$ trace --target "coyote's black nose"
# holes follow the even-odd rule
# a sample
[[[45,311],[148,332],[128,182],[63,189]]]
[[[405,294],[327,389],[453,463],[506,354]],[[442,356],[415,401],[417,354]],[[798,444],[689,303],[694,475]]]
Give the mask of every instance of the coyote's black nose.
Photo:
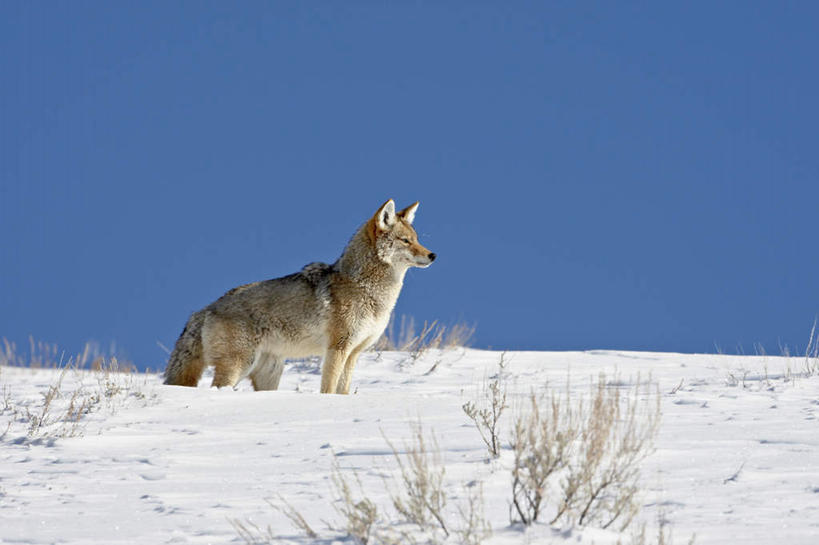
[[[431,252],[428,256],[428,258],[431,260],[429,261],[434,261],[436,258],[437,257],[436,254]]]

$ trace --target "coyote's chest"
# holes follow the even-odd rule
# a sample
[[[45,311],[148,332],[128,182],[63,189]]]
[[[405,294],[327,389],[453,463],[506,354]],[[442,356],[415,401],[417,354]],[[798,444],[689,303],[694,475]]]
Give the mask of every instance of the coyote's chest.
[[[333,325],[347,330],[348,335],[357,343],[371,338],[374,343],[387,327],[391,314],[401,290],[401,282],[392,285],[380,286],[376,289],[360,289],[350,294],[350,298],[345,301],[338,301],[341,305],[341,313],[334,313],[341,322]]]

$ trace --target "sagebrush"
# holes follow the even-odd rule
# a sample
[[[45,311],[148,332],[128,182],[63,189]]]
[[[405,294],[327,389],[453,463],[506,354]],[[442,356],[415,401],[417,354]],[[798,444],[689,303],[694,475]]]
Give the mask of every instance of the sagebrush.
[[[604,529],[616,524],[620,532],[627,527],[639,510],[637,495],[639,491],[640,462],[652,452],[660,420],[660,395],[657,389],[639,381],[622,396],[620,387],[608,384],[604,375],[600,375],[591,389],[588,400],[580,399],[573,401],[552,389],[543,394],[531,393],[528,400],[528,409],[520,412],[515,419],[511,442],[514,458],[512,473],[512,521],[529,525],[539,520],[546,507],[550,506],[548,522],[583,525],[594,524]]]

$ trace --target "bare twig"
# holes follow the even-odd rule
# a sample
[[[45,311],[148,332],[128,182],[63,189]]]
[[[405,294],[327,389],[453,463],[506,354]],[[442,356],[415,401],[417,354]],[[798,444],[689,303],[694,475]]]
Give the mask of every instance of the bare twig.
[[[314,539],[318,537],[316,532],[309,525],[299,511],[294,508],[281,494],[278,494],[279,501],[281,501],[283,505],[277,505],[269,499],[266,500],[271,507],[285,515],[291,522],[295,528],[304,532],[309,538]]]
[[[680,390],[683,385],[684,381],[684,379],[680,379],[680,381],[678,385],[677,385],[669,391],[669,395],[674,395]]]
[[[740,474],[743,468],[744,468],[745,462],[742,462],[742,463],[736,471],[729,477],[723,480],[723,484],[727,484],[729,482],[737,482]]]

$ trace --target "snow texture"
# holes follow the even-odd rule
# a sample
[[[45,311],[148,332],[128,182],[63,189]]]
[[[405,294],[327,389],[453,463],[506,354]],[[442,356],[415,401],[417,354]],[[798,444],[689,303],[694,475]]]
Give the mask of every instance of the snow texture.
[[[512,414],[522,406],[521,396],[548,383],[559,391],[569,386],[572,398],[586,394],[601,371],[624,387],[648,376],[660,388],[663,415],[655,452],[642,463],[642,520],[652,535],[660,512],[677,543],[686,543],[695,532],[697,544],[819,544],[819,376],[798,376],[805,359],[796,358],[598,351],[586,352],[512,352],[505,354],[511,405],[502,422],[503,454],[492,462],[478,433],[460,407],[479,394],[482,382],[496,373],[500,352],[455,349],[427,352],[416,359],[405,353],[363,354],[354,375],[353,395],[318,395],[320,376],[317,363],[288,364],[279,392],[253,392],[248,383],[235,390],[211,390],[206,376],[197,388],[163,386],[157,374],[132,376],[123,391],[111,393],[90,371],[65,373],[54,407],[66,407],[71,392],[83,385],[93,403],[73,431],[45,422],[41,430],[29,436],[30,414],[43,404],[44,394],[59,380],[60,370],[0,367],[0,544],[86,544],[243,543],[230,521],[236,519],[271,528],[280,543],[313,543],[264,500],[286,498],[319,534],[321,543],[352,543],[343,533],[330,531],[324,521],[344,527],[332,505],[331,469],[334,452],[348,477],[356,470],[369,497],[386,511],[391,506],[383,478],[397,469],[385,436],[400,450],[412,435],[409,423],[418,420],[437,437],[446,471],[448,514],[455,522],[456,506],[466,495],[464,483],[482,483],[486,515],[495,533],[485,543],[630,543],[629,535],[591,528],[562,528],[539,524],[527,529],[509,524],[511,452],[508,443]]]

